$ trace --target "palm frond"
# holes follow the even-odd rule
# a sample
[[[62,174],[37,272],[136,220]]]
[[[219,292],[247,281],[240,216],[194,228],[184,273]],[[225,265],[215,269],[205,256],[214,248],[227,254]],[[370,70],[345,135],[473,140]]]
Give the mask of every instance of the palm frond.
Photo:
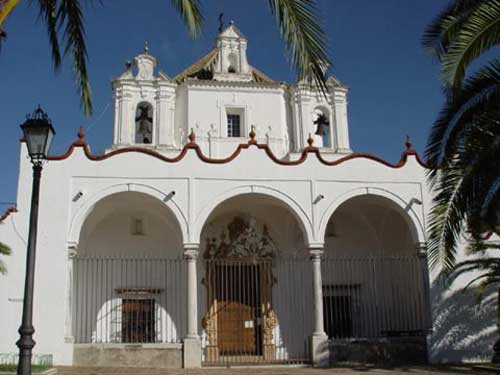
[[[464,21],[473,10],[485,0],[455,0],[450,2],[442,12],[436,16],[426,28],[422,37],[422,44],[426,52],[435,57],[441,60],[448,50],[450,41],[454,39],[456,34]]]
[[[436,188],[437,192],[433,202],[433,206],[430,213],[428,250],[430,267],[434,268],[441,264],[443,273],[447,274],[452,271],[455,264],[456,252],[456,244],[462,232],[462,226],[465,216],[467,204],[465,195],[464,176],[462,172],[459,168],[451,168],[444,171]]]
[[[203,17],[201,11],[201,5],[199,0],[172,0],[173,7],[177,10],[187,27],[191,35],[196,38],[200,35],[203,24]]]
[[[87,59],[88,59],[85,41],[85,34],[84,19],[81,5],[79,0],[61,0],[57,16],[61,25],[65,25],[63,37],[66,43],[64,53],[71,53],[73,60],[74,74],[79,89],[81,102],[85,113],[88,117],[92,115],[91,90],[87,70]]]
[[[11,254],[11,250],[7,245],[0,242],[0,255],[9,255]],[[5,264],[1,259],[0,262],[0,274],[5,274],[7,273],[7,269]]]
[[[7,17],[19,3],[21,1],[19,0],[8,0],[0,9],[0,28],[3,23]]]
[[[500,199],[500,175],[498,175],[493,184],[489,188],[481,208],[481,216],[486,217],[488,213],[492,211],[496,213],[498,210],[498,206]],[[498,145],[497,148],[498,150]]]
[[[326,42],[326,36],[322,27],[316,2],[313,0],[268,0],[270,9],[275,18],[281,34],[286,44],[286,48],[290,55],[292,65],[298,73],[299,80],[306,79],[314,81],[324,93],[326,88],[325,70],[331,63],[328,57]]]
[[[460,94],[447,103],[441,111],[438,118],[434,124],[426,148],[426,157],[431,166],[441,166],[444,161],[452,155],[445,153],[446,145],[449,145],[449,140],[450,134],[457,134],[459,130],[470,124],[476,114],[483,112],[487,107],[499,108],[498,103],[500,103],[500,59],[495,59],[488,65],[483,68],[467,80]],[[429,172],[431,180],[435,178],[438,170],[439,169],[435,168]]]
[[[1,242],[0,243],[0,255],[10,255],[11,253],[11,249],[5,244]]]
[[[39,18],[43,19],[44,23],[46,24],[49,41],[51,47],[53,64],[56,70],[60,67],[61,63],[61,54],[60,50],[58,37],[57,32],[57,0],[39,0]]]
[[[472,61],[482,54],[500,43],[500,0],[484,1],[471,13],[467,19],[461,26],[456,36],[452,41],[447,51],[442,60],[442,74],[445,82],[455,89],[455,93],[460,88],[467,68]]]

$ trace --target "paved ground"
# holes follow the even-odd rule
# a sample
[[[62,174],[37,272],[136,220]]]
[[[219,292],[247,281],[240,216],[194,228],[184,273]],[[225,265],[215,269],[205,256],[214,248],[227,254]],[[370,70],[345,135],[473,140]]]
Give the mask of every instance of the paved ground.
[[[398,374],[417,375],[433,375],[446,374],[450,375],[473,374],[488,374],[485,372],[477,371],[464,367],[446,367],[436,368],[408,367],[384,369],[380,368],[368,368],[364,367],[356,368],[344,368],[322,369],[305,368],[283,367],[270,367],[264,368],[260,367],[240,368],[220,368],[193,370],[148,369],[128,368],[92,368],[70,367],[58,367],[58,375],[165,375],[242,375],[246,374],[257,375],[353,375],[357,374],[370,375],[394,375]]]

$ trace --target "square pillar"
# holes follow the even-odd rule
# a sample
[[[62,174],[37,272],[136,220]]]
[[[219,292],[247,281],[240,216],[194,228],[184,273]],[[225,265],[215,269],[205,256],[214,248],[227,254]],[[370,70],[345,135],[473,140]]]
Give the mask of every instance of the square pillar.
[[[321,257],[323,254],[323,248],[310,248],[309,253],[311,258],[313,270],[313,285],[314,307],[314,329],[311,336],[311,357],[313,366],[318,367],[328,367],[329,365],[330,355],[328,337],[324,330],[323,303],[322,278],[321,273]]]
[[[202,356],[201,349],[201,340],[198,334],[198,325],[197,321],[198,317],[197,268],[197,261],[199,250],[199,244],[191,244],[189,245],[185,245],[184,255],[187,262],[187,334],[183,341],[183,368],[200,368]]]
[[[65,298],[65,320],[64,339],[65,343],[74,343],[73,322],[73,307],[74,303],[73,298],[73,289],[75,282],[73,279],[73,263],[74,259],[77,255],[78,244],[73,242],[68,243],[67,252],[66,283]]]

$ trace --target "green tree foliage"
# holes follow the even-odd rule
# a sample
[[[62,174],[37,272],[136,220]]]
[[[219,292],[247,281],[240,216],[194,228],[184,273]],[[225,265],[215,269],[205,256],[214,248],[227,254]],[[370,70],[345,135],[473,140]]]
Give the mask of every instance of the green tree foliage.
[[[482,233],[499,229],[500,205],[500,164],[497,159],[500,154],[500,60],[494,52],[500,41],[500,0],[454,0],[433,20],[423,35],[423,46],[440,62],[442,81],[446,98],[446,102],[433,126],[426,149],[426,158],[433,168],[428,175],[435,196],[429,222],[429,258],[432,267],[440,266],[445,275],[451,273],[456,265],[456,247],[464,232],[469,232],[478,244],[483,243]],[[472,73],[469,65],[477,61],[478,67]],[[487,51],[493,55],[489,62],[484,55]]]

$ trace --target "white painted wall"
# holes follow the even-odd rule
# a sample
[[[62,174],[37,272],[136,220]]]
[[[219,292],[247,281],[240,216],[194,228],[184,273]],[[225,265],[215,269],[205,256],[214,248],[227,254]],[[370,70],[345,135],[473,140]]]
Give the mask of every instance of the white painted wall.
[[[176,243],[203,243],[202,231],[205,223],[210,222],[212,212],[218,205],[234,196],[252,193],[267,196],[280,203],[279,207],[271,206],[275,217],[268,213],[268,207],[241,200],[237,210],[251,206],[262,219],[268,221],[273,234],[284,247],[295,250],[298,231],[288,224],[290,214],[285,215],[280,207],[287,207],[286,212],[293,212],[293,220],[303,233],[303,243],[309,245],[324,242],[323,232],[331,215],[342,202],[354,195],[370,193],[391,197],[399,207],[405,207],[412,198],[423,200],[424,206],[411,206],[412,218],[423,230],[428,200],[422,194],[425,182],[424,171],[411,156],[404,168],[392,169],[368,159],[354,159],[334,167],[324,166],[311,154],[308,160],[299,166],[281,166],[271,161],[264,151],[251,147],[229,164],[210,164],[203,162],[191,150],[181,162],[171,164],[147,155],[136,153],[124,153],[100,162],[88,160],[80,147],[75,149],[72,156],[65,160],[49,162],[44,169],[42,187],[35,301],[36,353],[53,353],[55,362],[61,364],[71,363],[71,343],[65,342],[65,322],[68,311],[67,291],[68,247],[75,247],[84,252],[101,246],[96,242],[88,248],[85,238],[87,229],[81,230],[89,216],[89,227],[100,243],[110,242],[105,251],[117,251],[116,243],[130,252],[140,246],[134,243],[108,241],[105,232],[121,233],[116,226],[123,227],[127,225],[121,214],[141,208],[148,212],[171,212],[168,222],[156,217],[157,241],[169,242],[171,237],[160,233],[159,224],[165,223],[162,228],[170,228],[174,216],[182,233]],[[8,221],[13,220],[21,227],[21,232],[26,237],[30,191],[30,167],[24,159],[24,145],[22,149],[18,205],[20,210],[0,227],[0,240],[14,246],[14,255],[7,259],[11,272],[0,286],[3,305],[12,306],[1,314],[9,313],[13,321],[18,319],[19,303],[8,302],[8,298],[20,298],[22,289],[22,276],[24,272],[24,247]],[[117,202],[105,210],[106,198],[120,192],[136,192],[149,195],[156,206],[127,200],[127,207],[123,207]],[[17,324],[5,329],[6,335],[0,340],[1,352],[16,352]],[[110,222],[100,215],[101,203],[104,211],[110,212]],[[202,288],[200,287],[200,315],[203,310]],[[313,204],[319,194],[323,194],[325,198]],[[72,201],[79,191],[83,194],[79,200]],[[99,219],[93,224],[93,211]],[[163,252],[168,245],[154,250]],[[304,305],[304,309],[312,309],[312,305]],[[275,225],[282,222],[283,228]]]

